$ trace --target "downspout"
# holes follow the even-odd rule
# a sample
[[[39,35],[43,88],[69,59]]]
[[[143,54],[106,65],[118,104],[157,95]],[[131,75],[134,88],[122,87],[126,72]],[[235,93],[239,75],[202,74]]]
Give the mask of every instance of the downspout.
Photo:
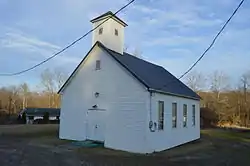
[[[149,107],[150,115],[150,121],[152,121],[152,92],[150,90],[150,96],[149,100],[150,98],[149,102],[150,108]]]
[[[148,91],[150,92],[149,103],[150,108],[149,109],[149,117],[150,115],[149,120],[149,128],[151,132],[155,132],[157,124],[155,123],[157,122],[153,122],[152,117],[152,91]]]

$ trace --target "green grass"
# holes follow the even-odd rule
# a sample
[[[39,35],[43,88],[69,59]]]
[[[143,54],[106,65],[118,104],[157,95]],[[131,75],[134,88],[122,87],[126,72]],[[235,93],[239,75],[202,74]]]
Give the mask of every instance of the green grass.
[[[44,137],[42,136],[49,137],[57,137],[58,135],[58,125],[56,124],[45,124],[43,125],[6,125],[0,126],[0,136],[4,136],[19,137]]]
[[[221,130],[209,129],[211,130],[201,130],[201,134],[205,136],[208,135],[208,136],[222,139],[231,140],[239,141],[244,142],[250,142],[250,132],[243,132],[237,131],[239,132],[235,131]]]
[[[53,147],[61,145],[69,146],[81,154],[90,155],[111,156],[122,156],[126,157],[131,156],[145,156],[143,155],[135,154],[117,150],[112,150],[107,148],[99,147],[78,147],[73,145],[71,140],[60,140],[58,137],[58,125],[54,124],[50,124],[46,125],[10,125],[0,126],[0,136],[7,136],[15,138],[24,138],[31,141],[35,144],[40,145],[44,145]],[[212,154],[220,149],[224,153],[228,153],[230,145],[237,143],[244,143],[241,145],[250,144],[250,132],[237,132],[232,130],[212,129],[208,130],[201,130],[201,139],[167,150],[159,153],[154,153],[146,156],[157,156],[166,157],[171,158],[177,156],[184,156],[194,154],[210,153]]]

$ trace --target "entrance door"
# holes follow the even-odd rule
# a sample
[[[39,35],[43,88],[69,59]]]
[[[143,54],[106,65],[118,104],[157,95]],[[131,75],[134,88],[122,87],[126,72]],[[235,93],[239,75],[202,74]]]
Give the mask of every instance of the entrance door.
[[[104,142],[105,138],[104,136],[105,132],[105,119],[106,111],[104,110],[88,110],[87,113],[87,125],[86,123],[87,130],[86,135],[87,133],[87,139],[90,140],[99,141]]]

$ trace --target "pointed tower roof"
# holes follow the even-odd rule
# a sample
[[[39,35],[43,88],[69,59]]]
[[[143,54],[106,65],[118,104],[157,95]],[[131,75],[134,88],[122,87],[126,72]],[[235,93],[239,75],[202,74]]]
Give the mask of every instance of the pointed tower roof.
[[[128,25],[122,20],[110,11],[107,12],[95,18],[90,21],[92,23],[102,20],[111,16],[112,16],[112,18],[121,24],[125,27]]]

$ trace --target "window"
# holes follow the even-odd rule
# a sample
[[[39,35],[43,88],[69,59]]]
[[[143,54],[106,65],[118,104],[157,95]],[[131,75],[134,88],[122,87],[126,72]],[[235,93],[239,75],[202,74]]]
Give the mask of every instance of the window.
[[[103,27],[99,28],[99,34],[100,36],[103,32],[103,28],[101,28]]]
[[[185,103],[183,106],[183,127],[187,127],[187,106]]]
[[[159,101],[158,104],[158,117],[159,115],[158,120],[158,130],[163,130],[164,126],[164,102],[163,101]]]
[[[195,105],[192,105],[192,125],[195,126]]]
[[[177,126],[177,103],[172,103],[172,128],[176,128]]]
[[[115,35],[118,36],[118,31],[119,30],[115,29]]]
[[[101,66],[100,61],[100,60],[96,60],[96,70],[100,70],[100,64]]]

